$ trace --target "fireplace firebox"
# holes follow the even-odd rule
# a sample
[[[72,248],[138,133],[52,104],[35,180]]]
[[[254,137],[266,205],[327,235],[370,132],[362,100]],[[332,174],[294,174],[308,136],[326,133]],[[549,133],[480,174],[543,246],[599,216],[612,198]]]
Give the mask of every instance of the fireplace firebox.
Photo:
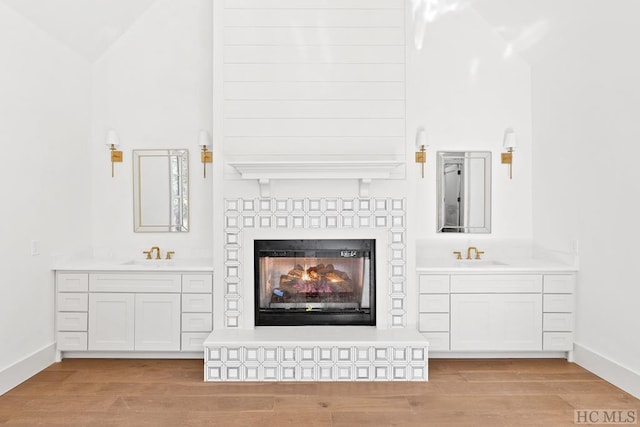
[[[375,325],[375,239],[320,239],[318,240],[255,240],[254,247],[255,294],[255,326],[342,325]]]

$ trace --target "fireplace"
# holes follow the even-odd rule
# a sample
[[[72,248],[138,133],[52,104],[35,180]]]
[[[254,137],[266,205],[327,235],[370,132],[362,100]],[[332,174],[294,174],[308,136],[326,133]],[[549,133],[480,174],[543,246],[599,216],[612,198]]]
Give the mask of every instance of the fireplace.
[[[254,240],[255,300],[255,326],[342,325],[375,325],[375,239],[320,239],[316,240]]]

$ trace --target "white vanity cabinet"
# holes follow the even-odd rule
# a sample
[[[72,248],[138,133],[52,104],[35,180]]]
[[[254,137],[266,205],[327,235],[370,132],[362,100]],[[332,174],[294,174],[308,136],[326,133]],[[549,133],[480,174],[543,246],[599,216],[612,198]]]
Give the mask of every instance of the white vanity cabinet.
[[[183,275],[183,290],[181,308],[182,323],[181,344],[182,350],[187,351],[202,351],[204,342],[212,330],[212,309],[213,303],[212,294],[213,290],[212,283],[212,276],[209,274],[192,274],[188,275]]]
[[[59,351],[80,351],[87,350],[88,336],[88,274],[84,273],[58,273],[56,277],[57,286],[56,299],[56,315],[57,347]]]
[[[449,350],[450,332],[450,275],[419,275],[419,317],[418,321],[419,327],[419,331],[429,340],[429,350],[434,351]]]
[[[180,319],[181,275],[164,273],[90,273],[89,278],[89,338],[88,351],[180,351]]]
[[[156,352],[203,351],[202,343],[212,329],[212,275],[208,273],[136,272],[56,272],[57,351],[122,352],[143,351]]]
[[[544,279],[543,287],[544,291],[543,308],[543,350],[571,351],[573,347],[574,307],[575,276],[571,275],[546,275]]]
[[[418,307],[419,314],[418,329],[429,341],[431,351],[470,353],[475,352],[518,352],[571,351],[573,346],[573,296],[575,289],[575,273],[560,274],[524,273],[500,273],[472,274],[468,273],[434,274],[419,273],[418,277],[420,293]]]
[[[451,275],[451,336],[450,347],[452,351],[542,351],[542,275],[490,275]]]

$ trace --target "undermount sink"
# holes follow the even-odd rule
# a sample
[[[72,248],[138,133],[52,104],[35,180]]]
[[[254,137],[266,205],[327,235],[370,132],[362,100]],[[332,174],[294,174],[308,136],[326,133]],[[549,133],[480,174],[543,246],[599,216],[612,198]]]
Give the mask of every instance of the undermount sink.
[[[509,264],[501,261],[489,259],[474,259],[468,260],[464,259],[462,260],[453,260],[454,265],[462,266],[467,267],[482,267],[501,266],[505,266]]]
[[[122,265],[142,266],[155,267],[170,266],[174,265],[174,260],[170,259],[170,260],[163,259],[157,260],[159,259],[133,259],[135,260],[130,260],[122,263]]]

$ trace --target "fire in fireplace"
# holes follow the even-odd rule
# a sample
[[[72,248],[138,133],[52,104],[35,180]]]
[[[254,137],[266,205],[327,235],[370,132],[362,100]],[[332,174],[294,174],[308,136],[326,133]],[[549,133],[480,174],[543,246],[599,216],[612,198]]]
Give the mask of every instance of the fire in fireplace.
[[[375,241],[370,239],[330,240],[256,240],[254,245],[255,295],[255,326],[298,325],[375,325]]]

